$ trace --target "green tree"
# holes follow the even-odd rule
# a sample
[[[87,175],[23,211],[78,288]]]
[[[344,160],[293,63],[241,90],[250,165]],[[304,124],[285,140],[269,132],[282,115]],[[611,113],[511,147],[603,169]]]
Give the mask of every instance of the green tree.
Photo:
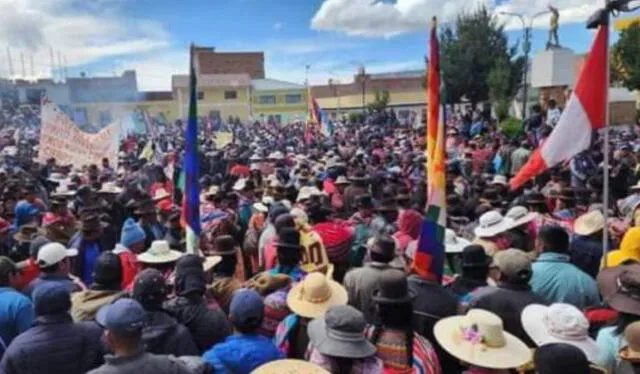
[[[499,59],[489,73],[487,79],[487,83],[489,90],[489,99],[494,104],[494,108],[498,119],[500,122],[508,116],[508,111],[513,92],[511,90],[512,79],[511,78],[512,70],[507,59]]]
[[[626,29],[621,32],[618,40],[613,47],[611,63],[611,77],[612,81],[618,82],[631,91],[640,90],[640,22],[635,22]]]
[[[483,7],[474,12],[459,14],[454,25],[444,27],[441,33],[441,67],[446,90],[446,103],[453,103],[460,102],[463,96],[475,106],[479,102],[488,100],[490,96],[489,79],[492,72],[492,81],[501,87],[494,87],[494,93],[500,93],[500,100],[506,100],[512,98],[518,90],[525,64],[524,58],[515,58],[518,45],[509,46],[504,26],[500,24],[490,11]]]
[[[369,111],[372,112],[381,111],[385,110],[389,103],[390,99],[390,95],[388,90],[376,90],[374,101],[367,106]]]

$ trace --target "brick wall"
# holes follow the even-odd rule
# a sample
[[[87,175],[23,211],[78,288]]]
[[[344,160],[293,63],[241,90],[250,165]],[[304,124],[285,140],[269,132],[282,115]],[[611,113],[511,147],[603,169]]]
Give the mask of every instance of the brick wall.
[[[248,74],[253,79],[265,79],[264,58],[264,52],[246,52],[230,53],[210,51],[198,51],[198,60],[199,74]]]

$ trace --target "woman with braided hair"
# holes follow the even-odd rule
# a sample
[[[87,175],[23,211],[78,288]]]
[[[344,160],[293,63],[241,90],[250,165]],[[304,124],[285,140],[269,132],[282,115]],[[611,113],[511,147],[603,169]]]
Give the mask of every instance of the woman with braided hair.
[[[384,363],[385,373],[404,374],[414,373],[419,374],[442,374],[440,363],[436,352],[428,340],[416,332],[412,328],[413,310],[412,303],[413,295],[410,294],[405,274],[401,271],[396,269],[388,269],[381,274],[379,288],[373,295],[373,300],[377,303],[378,311],[378,321],[367,329],[367,335],[369,339],[376,347],[378,356]]]

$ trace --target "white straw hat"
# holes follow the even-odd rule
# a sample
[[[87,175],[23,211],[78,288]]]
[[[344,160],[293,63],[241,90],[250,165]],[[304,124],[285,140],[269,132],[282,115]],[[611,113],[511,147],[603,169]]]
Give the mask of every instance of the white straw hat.
[[[465,247],[471,244],[471,242],[461,237],[457,236],[454,230],[450,229],[446,229],[445,234],[445,249],[446,253],[461,253]]]
[[[475,228],[474,232],[477,237],[482,238],[486,238],[495,236],[508,230],[511,228],[511,220],[505,218],[497,211],[493,210],[483,214],[479,219],[479,225]]]
[[[182,258],[183,253],[175,250],[170,249],[169,243],[165,240],[157,240],[152,242],[151,246],[148,250],[141,254],[137,255],[137,261],[144,263],[168,263],[177,261],[181,256]]]
[[[280,360],[272,361],[261,366],[251,372],[251,374],[331,374],[319,366],[318,366],[307,361],[292,359],[284,359]]]
[[[440,346],[452,355],[464,362],[484,368],[497,369],[505,369],[518,368],[531,360],[532,352],[522,341],[504,330],[502,320],[496,314],[480,309],[470,309],[465,316],[454,316],[442,319],[434,325],[434,335]]]
[[[600,210],[596,209],[582,215],[578,217],[574,223],[574,233],[578,235],[587,236],[595,233],[602,230],[605,226],[605,222],[603,213]]]
[[[514,206],[509,210],[505,216],[505,218],[510,219],[512,228],[520,226],[529,223],[537,217],[537,214],[533,212],[529,212],[527,208],[523,206]]]
[[[336,305],[346,305],[348,300],[348,296],[345,288],[339,283],[327,278],[324,274],[317,272],[309,273],[306,278],[291,289],[287,296],[287,305],[294,313],[307,318],[315,318],[322,317],[329,307]]]
[[[589,337],[589,322],[582,312],[573,305],[561,303],[556,303],[549,306],[534,304],[528,305],[523,311],[521,315],[521,320],[523,328],[534,342],[539,346],[551,343],[564,343],[572,345],[582,350],[590,361],[594,363],[598,356],[599,349],[595,341]]]

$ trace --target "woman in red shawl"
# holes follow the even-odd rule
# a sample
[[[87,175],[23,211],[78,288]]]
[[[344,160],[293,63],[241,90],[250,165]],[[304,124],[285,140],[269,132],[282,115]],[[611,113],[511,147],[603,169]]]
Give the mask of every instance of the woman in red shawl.
[[[407,247],[410,242],[418,239],[420,232],[420,228],[423,217],[419,212],[413,209],[401,209],[397,222],[398,231],[392,235],[396,240],[398,244],[397,252],[404,255]]]

